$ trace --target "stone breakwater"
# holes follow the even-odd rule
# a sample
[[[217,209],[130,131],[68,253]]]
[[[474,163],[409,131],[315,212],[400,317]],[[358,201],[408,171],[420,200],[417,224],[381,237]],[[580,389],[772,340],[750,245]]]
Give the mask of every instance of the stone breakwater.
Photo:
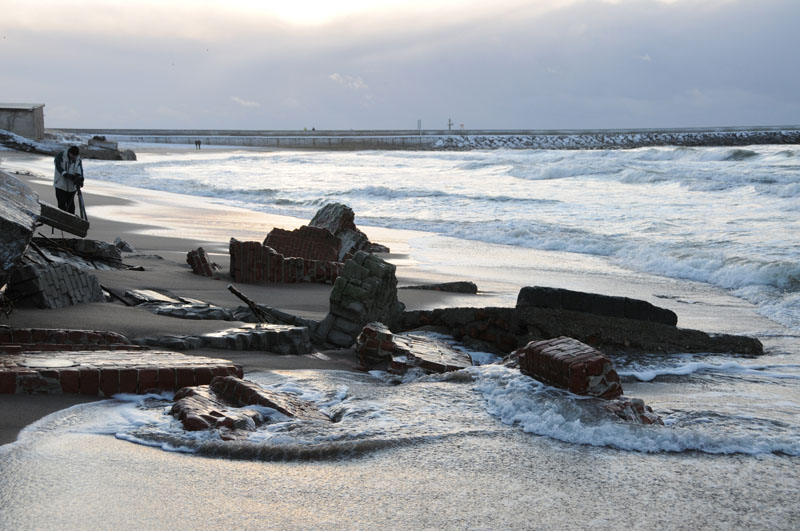
[[[659,131],[612,133],[594,132],[590,133],[514,135],[450,135],[436,140],[432,145],[433,149],[450,150],[528,149],[628,149],[653,146],[705,146],[741,146],[761,144],[793,144],[800,143],[800,130],[704,131],[697,132],[687,131]]]
[[[354,150],[371,149],[404,150],[539,149],[601,149],[672,145],[687,146],[736,146],[760,144],[789,144],[800,143],[800,127],[788,126],[784,127],[756,127],[665,129],[586,130],[444,130],[276,131],[212,130],[152,130],[110,129],[102,130],[68,129],[62,132],[83,135],[103,134],[113,141],[173,144],[192,144],[198,139],[205,145],[221,145],[323,150]]]

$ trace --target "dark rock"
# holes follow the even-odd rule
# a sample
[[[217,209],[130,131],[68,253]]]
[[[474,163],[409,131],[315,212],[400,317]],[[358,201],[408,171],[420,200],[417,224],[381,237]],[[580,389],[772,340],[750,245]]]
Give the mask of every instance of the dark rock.
[[[373,244],[368,239],[366,235],[356,227],[354,220],[355,215],[351,208],[341,203],[329,203],[321,208],[310,221],[309,226],[327,229],[341,240],[341,246],[338,261],[343,262],[349,255],[353,255],[360,250],[371,252]],[[389,252],[388,247],[380,246],[380,252]]]
[[[449,282],[433,284],[405,286],[397,289],[405,289],[428,290],[447,292],[470,294],[476,294],[478,290],[477,285],[470,281],[457,281],[453,282]]]
[[[630,319],[655,322],[673,326],[677,324],[677,315],[670,310],[655,306],[645,301],[621,297],[579,292],[565,289],[544,287],[523,287],[519,293],[517,301],[517,308],[530,307],[567,310],[611,317],[624,317]]]
[[[519,354],[519,367],[521,372],[543,382],[562,388],[579,395],[585,395],[608,399],[620,396],[623,392],[619,377],[609,359],[602,353],[589,346],[569,337],[560,337],[554,339],[528,343]]]
[[[256,383],[230,376],[217,376],[211,382],[210,387],[220,398],[240,407],[246,405],[258,405],[272,408],[289,417],[307,420],[331,421],[332,420],[313,403],[299,398],[291,394],[272,391],[262,388]]]
[[[472,365],[472,361],[467,353],[454,349],[445,343],[421,336],[392,334],[388,328],[381,323],[371,323],[364,327],[357,340],[356,351],[359,362],[365,367],[371,369],[388,367],[390,372],[403,373],[412,368],[418,368],[428,373],[443,373],[463,369]]]
[[[643,400],[621,396],[613,400],[605,400],[601,402],[600,407],[609,412],[612,413],[622,420],[639,424],[648,425],[665,425],[660,416],[655,413],[652,408],[646,405]]]
[[[230,430],[251,431],[270,420],[258,411],[247,409],[238,409],[248,405],[258,405],[274,409],[289,417],[307,420],[330,422],[331,419],[312,403],[289,394],[265,390],[253,382],[230,376],[217,376],[207,385],[181,388],[175,395],[170,413],[182,422],[185,429],[192,431],[214,429],[221,430],[221,436],[224,441],[238,438]]]
[[[622,317],[599,315],[588,312],[523,305],[516,308],[450,308],[404,312],[399,326],[392,330],[399,331],[413,330],[424,326],[443,326],[457,341],[466,342],[471,339],[482,344],[482,349],[506,354],[532,341],[567,336],[608,352],[632,353],[647,352],[704,352],[750,354],[763,354],[763,346],[757,338],[721,334],[708,334],[699,330],[684,329],[671,325]]]

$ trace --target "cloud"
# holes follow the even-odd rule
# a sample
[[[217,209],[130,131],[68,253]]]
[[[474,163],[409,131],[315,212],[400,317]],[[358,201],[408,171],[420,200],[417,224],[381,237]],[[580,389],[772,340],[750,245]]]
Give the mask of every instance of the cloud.
[[[253,101],[246,100],[242,98],[235,96],[231,96],[231,100],[236,103],[244,107],[260,107],[261,105],[260,103]]]
[[[652,59],[650,55],[648,54],[643,54],[645,55],[638,56],[638,59],[644,62],[652,62]]]
[[[355,76],[344,75],[337,73],[333,73],[328,76],[331,80],[338,84],[342,85],[348,88],[355,90],[365,90],[369,88],[366,84],[361,77]]]

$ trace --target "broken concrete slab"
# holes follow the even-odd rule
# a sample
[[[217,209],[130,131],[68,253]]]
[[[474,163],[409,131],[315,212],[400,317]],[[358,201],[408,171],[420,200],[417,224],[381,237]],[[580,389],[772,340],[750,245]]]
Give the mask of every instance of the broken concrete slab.
[[[87,235],[90,225],[88,221],[63,210],[61,210],[43,201],[40,201],[41,211],[39,218],[39,222],[82,238]]]
[[[241,351],[262,351],[287,355],[306,354],[314,351],[309,328],[287,325],[255,323],[198,336],[171,336],[136,338],[133,343],[142,345],[179,350],[188,350],[202,348],[211,348]]]
[[[455,281],[453,282],[448,282],[432,284],[414,285],[400,287],[399,289],[404,289],[427,290],[456,293],[471,294],[476,294],[478,291],[477,285],[473,282],[469,281]]]
[[[4,285],[12,271],[19,263],[33,236],[40,212],[38,197],[23,181],[5,172],[0,171],[0,218],[0,288]]]
[[[382,323],[373,322],[365,326],[357,338],[356,351],[359,362],[367,369],[381,369],[398,374],[402,374],[413,368],[418,368],[427,373],[441,373],[454,371],[472,366],[472,361],[469,355],[462,351],[453,348],[446,343],[425,337],[411,334],[399,335],[394,334]]]
[[[516,307],[520,308],[529,307],[570,310],[571,311],[589,313],[600,316],[615,317],[660,323],[673,326],[677,325],[677,315],[670,310],[658,307],[646,301],[623,297],[581,292],[565,289],[534,286],[529,286],[521,289],[518,295]]]
[[[331,422],[330,418],[313,403],[299,398],[289,393],[277,392],[265,389],[253,382],[230,376],[221,376],[213,379],[209,385],[182,388],[176,393],[170,413],[182,422],[184,428],[190,431],[199,431],[218,428],[224,441],[238,438],[235,433],[230,433],[226,430],[254,431],[257,427],[270,421],[268,416],[254,409],[246,409],[246,406],[259,406],[273,409],[285,416],[302,420]]]
[[[458,341],[471,344],[481,349],[507,354],[531,341],[567,336],[607,352],[620,353],[660,352],[664,353],[703,352],[728,353],[754,355],[763,354],[763,346],[757,338],[724,334],[710,334],[696,330],[679,328],[675,326],[657,322],[593,314],[579,311],[529,306],[521,306],[516,308],[489,307],[485,308],[474,308],[466,307],[404,312],[397,331],[408,331],[427,326],[443,327]]]
[[[119,393],[144,393],[175,390],[187,386],[207,384],[216,376],[232,375],[242,377],[242,367],[227,360],[202,357],[194,357],[174,352],[122,348],[113,350],[59,351],[28,352],[23,356],[18,355],[0,356],[0,393],[33,394],[56,394],[67,393],[109,397]],[[54,359],[66,362],[56,367],[51,363]]]

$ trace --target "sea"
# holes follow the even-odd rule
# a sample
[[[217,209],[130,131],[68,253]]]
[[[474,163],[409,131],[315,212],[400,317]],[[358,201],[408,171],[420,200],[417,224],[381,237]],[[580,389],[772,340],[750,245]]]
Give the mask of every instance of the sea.
[[[635,426],[605,416],[594,401],[538,382],[498,364],[496,355],[473,351],[474,367],[446,375],[288,371],[249,373],[247,379],[312,401],[338,421],[331,424],[297,421],[265,409],[272,422],[241,441],[223,441],[214,433],[184,431],[168,413],[170,395],[119,396],[53,413],[24,429],[18,441],[0,448],[0,529],[36,529],[56,521],[60,527],[116,528],[380,529],[797,529],[800,525],[800,145],[762,145],[739,147],[650,147],[602,150],[336,151],[261,151],[248,149],[154,150],[141,152],[137,161],[84,161],[89,187],[92,179],[204,198],[215,203],[309,220],[324,203],[342,202],[354,209],[358,226],[416,231],[407,253],[416,268],[446,279],[475,281],[480,304],[513,306],[521,286],[540,285],[640,298],[676,311],[681,327],[756,336],[764,345],[764,355],[689,353],[612,356],[627,396],[642,398],[665,421],[665,426]],[[435,336],[465,350],[450,337]]]

